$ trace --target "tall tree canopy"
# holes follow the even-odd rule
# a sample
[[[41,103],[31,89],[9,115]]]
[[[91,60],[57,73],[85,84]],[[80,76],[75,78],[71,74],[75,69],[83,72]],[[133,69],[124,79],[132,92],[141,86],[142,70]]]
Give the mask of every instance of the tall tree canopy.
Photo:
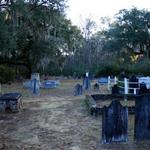
[[[19,65],[23,65],[27,67],[29,71],[29,75],[33,71],[38,69],[42,67],[43,69],[49,64],[59,65],[61,69],[64,60],[63,58],[65,54],[70,53],[71,50],[73,50],[72,46],[77,34],[80,34],[79,30],[73,26],[72,26],[70,21],[66,19],[64,14],[65,2],[64,0],[17,0],[19,1],[11,0],[1,0],[0,3],[0,40],[1,50],[0,54],[1,60],[0,58],[0,63],[5,63]]]
[[[150,12],[149,12],[145,10],[139,10],[136,8],[132,8],[134,9],[128,10],[124,9],[120,11],[117,15],[116,21],[111,25],[107,35],[108,35],[109,40],[108,41],[107,46],[109,46],[109,43],[112,49],[116,49],[121,50],[122,48],[126,48],[129,52],[129,50],[133,52],[145,52],[147,53],[150,49]]]

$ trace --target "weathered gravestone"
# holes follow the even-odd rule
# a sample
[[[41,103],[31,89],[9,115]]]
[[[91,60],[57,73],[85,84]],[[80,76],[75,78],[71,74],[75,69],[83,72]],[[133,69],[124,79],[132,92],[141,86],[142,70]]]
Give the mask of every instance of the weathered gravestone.
[[[78,84],[76,84],[74,88],[74,94],[75,96],[80,95],[82,95],[83,89],[82,90],[82,85]]]
[[[102,125],[102,141],[105,145],[105,143],[118,142],[123,142],[127,141],[128,137],[127,135],[128,125],[128,109],[127,107],[123,107],[120,103],[120,102],[115,100],[109,105],[111,106],[105,107],[103,108]]]
[[[119,94],[119,88],[117,84],[115,84],[112,88],[112,94]]]
[[[52,88],[56,88],[60,83],[59,81],[53,80],[45,80],[42,84],[42,86],[40,87],[48,89]]]
[[[88,90],[91,86],[91,81],[89,75],[89,73],[87,71],[86,74],[83,75],[83,89]]]
[[[140,88],[138,94],[145,94],[150,92],[147,88],[145,83],[141,83],[140,86]]]
[[[106,77],[101,77],[98,79],[98,83],[104,85],[108,84],[108,78]]]
[[[97,83],[95,83],[93,87],[95,91],[96,90],[99,90],[99,84]]]
[[[145,94],[145,95],[138,96],[136,99],[135,106],[135,139],[139,141],[142,140],[150,140],[150,95]]]
[[[39,95],[40,93],[40,78],[38,73],[35,73],[31,74],[31,90],[34,95]]]

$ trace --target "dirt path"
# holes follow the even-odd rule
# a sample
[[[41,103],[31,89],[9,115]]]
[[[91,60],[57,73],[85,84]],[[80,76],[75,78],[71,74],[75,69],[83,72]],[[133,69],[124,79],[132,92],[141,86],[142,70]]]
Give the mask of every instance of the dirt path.
[[[79,150],[81,149],[86,150],[86,149],[93,150],[97,148],[98,139],[100,131],[96,130],[99,129],[100,121],[96,119],[92,119],[87,113],[84,104],[84,96],[74,97],[72,88],[66,89],[63,88],[61,89],[54,90],[39,97],[25,98],[23,100],[23,109],[21,112],[13,114],[9,113],[10,114],[0,114],[0,148],[7,149],[14,149],[14,150],[26,149],[57,150]]]

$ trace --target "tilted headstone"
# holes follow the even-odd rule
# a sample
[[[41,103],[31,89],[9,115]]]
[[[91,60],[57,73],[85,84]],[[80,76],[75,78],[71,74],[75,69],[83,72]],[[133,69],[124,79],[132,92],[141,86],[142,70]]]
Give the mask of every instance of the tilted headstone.
[[[109,105],[111,106],[105,107],[103,109],[102,126],[102,142],[104,143],[119,142],[123,142],[127,141],[128,137],[127,135],[128,125],[128,108],[121,105],[119,101],[114,101]]]
[[[75,96],[80,95],[82,95],[83,89],[82,90],[82,85],[78,84],[76,84],[74,90],[74,94]]]
[[[142,95],[136,98],[135,107],[135,139],[139,141],[144,140],[150,140],[150,95]]]

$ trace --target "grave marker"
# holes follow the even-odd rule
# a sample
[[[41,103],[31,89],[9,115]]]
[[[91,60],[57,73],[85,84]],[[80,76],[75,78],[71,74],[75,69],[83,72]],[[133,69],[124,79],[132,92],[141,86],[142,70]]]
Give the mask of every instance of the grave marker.
[[[89,72],[85,72],[87,73],[83,76],[83,89],[87,90],[91,87],[91,83],[89,75]]]
[[[102,142],[106,144],[106,143],[117,142],[123,142],[127,141],[128,135],[127,137],[128,121],[128,109],[127,107],[123,107],[120,103],[120,102],[115,100],[109,105],[111,106],[105,107],[103,108],[102,125]]]
[[[82,95],[83,89],[82,90],[82,85],[78,84],[76,84],[74,90],[74,94],[75,96],[80,95]]]
[[[99,84],[97,83],[95,83],[93,87],[94,87],[94,90],[99,90]]]
[[[135,132],[134,130],[135,134],[135,139],[139,141],[144,140],[150,140],[150,95],[142,95],[138,97],[137,97],[135,105]]]
[[[33,94],[38,95],[40,94],[40,80],[39,73],[35,73],[31,74],[31,89]]]

